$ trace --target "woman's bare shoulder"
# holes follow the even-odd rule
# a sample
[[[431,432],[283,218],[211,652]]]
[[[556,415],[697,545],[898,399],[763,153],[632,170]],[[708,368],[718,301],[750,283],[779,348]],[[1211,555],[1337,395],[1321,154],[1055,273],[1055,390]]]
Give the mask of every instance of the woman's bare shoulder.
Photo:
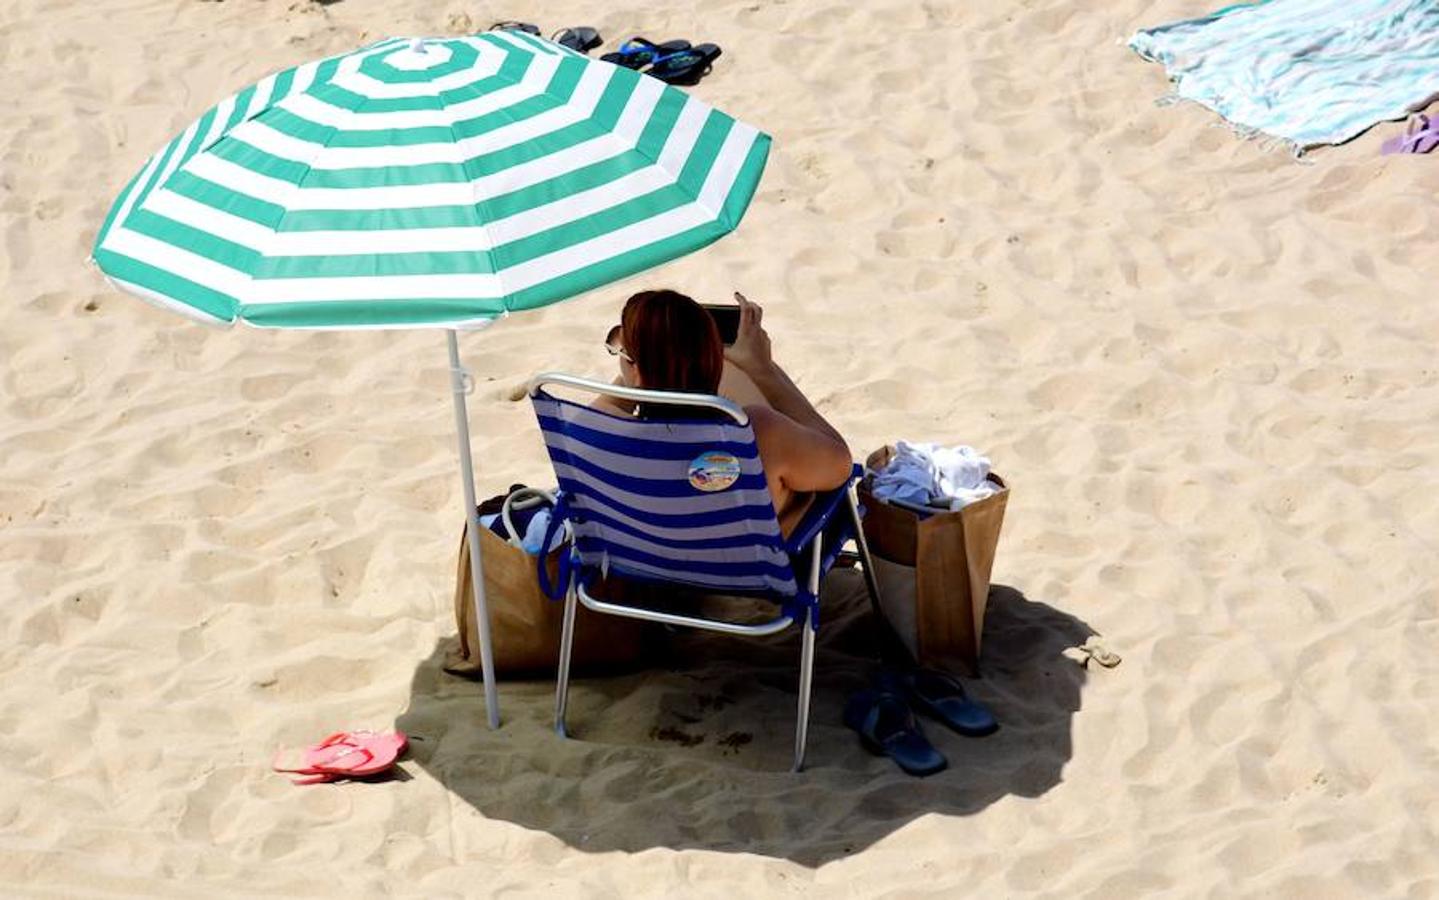
[[[632,405],[613,397],[604,395],[598,395],[589,404],[590,408],[619,416],[631,416],[635,413]]]

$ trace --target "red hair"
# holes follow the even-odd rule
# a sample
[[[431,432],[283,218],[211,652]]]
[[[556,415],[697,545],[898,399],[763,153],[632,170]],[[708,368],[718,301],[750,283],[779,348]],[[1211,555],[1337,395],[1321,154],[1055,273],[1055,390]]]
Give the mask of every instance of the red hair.
[[[717,393],[724,365],[723,346],[714,318],[692,298],[672,290],[653,290],[636,293],[627,300],[621,318],[624,349],[639,372],[642,386],[649,389],[708,394]],[[685,415],[686,407],[664,410],[666,415]]]

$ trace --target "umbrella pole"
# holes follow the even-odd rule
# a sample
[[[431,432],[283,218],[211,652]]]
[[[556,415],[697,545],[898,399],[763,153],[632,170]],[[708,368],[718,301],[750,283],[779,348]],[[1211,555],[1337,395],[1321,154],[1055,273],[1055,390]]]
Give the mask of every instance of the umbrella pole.
[[[461,367],[456,330],[447,330],[452,390],[466,514],[472,583],[487,714],[490,728],[498,728],[500,724],[498,699],[494,671],[489,620],[483,579],[479,533],[480,525],[477,506],[466,402],[466,398],[470,385],[468,372]]]

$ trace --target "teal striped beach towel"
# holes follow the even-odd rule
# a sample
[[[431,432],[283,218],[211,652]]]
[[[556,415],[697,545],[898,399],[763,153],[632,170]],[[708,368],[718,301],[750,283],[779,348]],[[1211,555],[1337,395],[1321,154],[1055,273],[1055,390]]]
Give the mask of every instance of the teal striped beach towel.
[[[1381,121],[1401,118],[1439,96],[1439,3],[1434,0],[1267,0],[1224,8],[1210,15],[1138,31],[1128,45],[1146,59],[1161,63],[1175,86],[1175,94],[1214,110],[1244,133],[1260,133],[1281,139],[1300,151],[1311,146],[1344,143]]]

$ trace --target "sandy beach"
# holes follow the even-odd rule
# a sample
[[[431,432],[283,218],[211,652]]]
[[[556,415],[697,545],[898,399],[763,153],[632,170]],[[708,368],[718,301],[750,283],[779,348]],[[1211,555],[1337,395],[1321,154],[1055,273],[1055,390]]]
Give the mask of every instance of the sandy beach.
[[[710,896],[1439,897],[1439,266],[1439,156],[1380,157],[1398,122],[1299,160],[1237,137],[1200,106],[1160,106],[1166,77],[1123,45],[1135,29],[1211,11],[1212,0],[960,2],[740,0],[675,5],[393,0],[0,0],[0,50],[9,96],[0,111],[0,702],[0,894],[28,897]],[[839,571],[826,587],[807,772],[788,773],[797,638],[685,637],[654,670],[575,682],[571,742],[553,735],[551,681],[502,683],[503,729],[487,730],[479,685],[443,674],[461,511],[443,334],[437,331],[342,333],[208,329],[114,291],[85,260],[109,204],[149,155],[215,101],[273,71],[389,36],[472,33],[499,18],[598,27],[609,50],[631,34],[718,42],[725,52],[695,93],[774,135],[772,159],[742,228],[713,247],[646,275],[463,337],[480,494],[553,481],[521,384],[546,368],[609,377],[602,337],[632,289],[668,285],[716,301],[738,288],[765,305],[776,354],[860,455],[900,437],[980,446],[1012,487],[975,694],[995,710],[1003,730],[979,741],[928,728],[952,768],[923,782],[866,753],[840,721],[845,696],[865,682],[867,611],[858,575]],[[347,727],[404,728],[414,743],[395,780],[298,789],[268,769],[272,753]],[[1095,634],[1124,658],[1118,668],[1083,667],[1067,651]]]

